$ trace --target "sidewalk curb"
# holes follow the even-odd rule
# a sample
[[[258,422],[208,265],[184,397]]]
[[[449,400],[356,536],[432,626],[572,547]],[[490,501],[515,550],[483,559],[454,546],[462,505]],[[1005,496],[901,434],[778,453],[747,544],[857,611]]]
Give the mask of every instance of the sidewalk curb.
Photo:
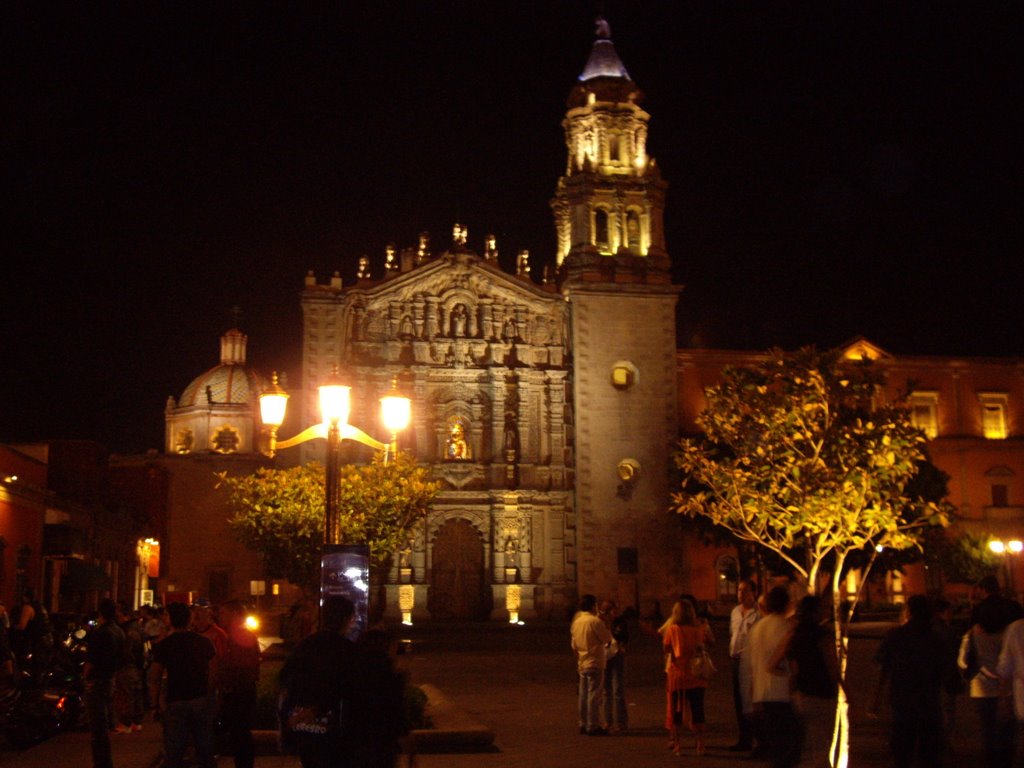
[[[494,743],[495,733],[475,720],[466,712],[455,705],[435,687],[429,684],[422,684],[421,688],[428,698],[427,714],[434,724],[434,728],[413,730],[408,737],[410,744],[405,751],[417,753],[487,752],[495,751]]]

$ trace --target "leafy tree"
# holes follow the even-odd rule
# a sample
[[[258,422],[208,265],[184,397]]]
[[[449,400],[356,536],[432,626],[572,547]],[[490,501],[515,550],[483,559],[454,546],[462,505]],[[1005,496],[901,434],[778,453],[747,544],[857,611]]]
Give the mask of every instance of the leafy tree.
[[[686,479],[680,491],[673,494],[673,505],[680,514],[705,517],[732,532],[739,540],[760,544],[788,564],[814,594],[820,591],[828,574],[840,668],[845,678],[845,624],[842,620],[841,578],[848,556],[877,548],[905,549],[917,545],[919,536],[929,525],[946,525],[945,509],[907,493],[907,488],[923,459],[924,434],[913,426],[903,403],[875,405],[873,400],[885,380],[869,362],[841,363],[837,352],[820,352],[808,347],[791,354],[772,349],[761,364],[724,369],[721,382],[707,391],[708,406],[697,419],[702,436],[683,439],[675,458]],[[840,756],[847,755],[847,705],[841,694],[839,715],[843,723]]]
[[[229,489],[229,505],[234,513],[228,524],[246,547],[262,554],[270,578],[285,578],[305,590],[314,591],[319,583],[320,556],[323,548],[325,514],[324,467],[315,461],[303,466],[281,470],[264,468],[251,475],[232,477],[221,474],[220,479]],[[367,544],[370,548],[371,568],[386,565],[393,555],[407,547],[413,526],[425,516],[428,506],[440,488],[439,483],[428,480],[426,469],[417,466],[413,457],[400,453],[386,464],[379,455],[368,465],[344,465],[340,470],[340,519],[341,539],[344,543]]]
[[[929,535],[925,545],[925,559],[930,565],[939,569],[947,581],[974,584],[981,580],[984,576],[995,573],[1001,563],[1001,558],[988,548],[989,536],[960,531],[954,536]]]

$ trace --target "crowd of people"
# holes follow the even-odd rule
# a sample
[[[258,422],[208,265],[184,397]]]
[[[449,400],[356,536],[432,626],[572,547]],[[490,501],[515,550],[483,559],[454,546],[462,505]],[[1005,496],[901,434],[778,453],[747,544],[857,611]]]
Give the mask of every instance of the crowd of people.
[[[164,607],[145,606],[137,612],[102,598],[86,639],[85,702],[91,736],[92,768],[112,768],[111,741],[157,723],[162,730],[163,768],[191,765],[215,768],[219,754],[231,754],[236,768],[251,768],[256,760],[252,732],[257,703],[262,657],[258,638],[246,625],[245,604],[234,600],[215,606],[173,602]],[[297,754],[304,768],[389,768],[394,765],[406,729],[405,680],[393,663],[394,646],[385,631],[371,628],[356,642],[349,637],[355,611],[351,600],[332,596],[324,601],[319,629],[312,625],[296,641],[281,669],[277,687],[282,750]]]
[[[990,575],[979,582],[969,618],[958,626],[949,600],[916,595],[907,598],[901,622],[885,634],[874,657],[878,671],[874,692],[867,704],[867,716],[877,716],[883,701],[890,707],[890,757],[897,768],[953,765],[956,759],[952,738],[955,727],[972,728],[975,723],[956,724],[957,698],[966,694],[976,715],[976,730],[987,768],[1007,768],[1024,763],[1024,607],[1002,594],[998,581]],[[738,585],[737,602],[729,617],[730,682],[738,738],[728,749],[768,763],[775,768],[816,768],[829,764],[842,685],[832,618],[819,596],[801,594],[793,583],[778,584],[760,595],[757,582],[744,578]],[[599,736],[627,729],[624,673],[628,626],[617,613],[614,602],[584,595],[569,629],[578,672],[578,722],[580,734]],[[705,693],[714,670],[706,671],[700,658],[716,641],[710,625],[691,595],[680,595],[666,621],[646,623],[659,638],[665,655],[666,728],[672,753],[705,754]]]
[[[232,754],[236,768],[252,768],[254,761],[252,731],[262,659],[257,636],[245,626],[245,605],[235,600],[218,606],[173,604],[136,610],[103,598],[91,623],[83,673],[94,768],[112,768],[110,738],[141,731],[148,718],[161,724],[166,768],[184,765],[187,757],[202,768],[215,767],[218,751]],[[891,710],[890,752],[895,767],[951,765],[955,759],[952,738],[956,723],[958,696],[970,698],[986,768],[1010,768],[1024,759],[1024,608],[1002,592],[994,576],[978,583],[978,596],[964,626],[955,626],[950,602],[915,594],[907,599],[902,622],[885,634],[874,657],[879,671],[868,713],[876,716],[884,700]],[[819,597],[800,594],[792,582],[771,587],[762,595],[755,580],[742,579],[729,620],[728,652],[738,740],[728,748],[782,768],[810,768],[829,764],[841,682],[834,630]],[[407,729],[404,696],[406,681],[394,664],[394,643],[383,629],[369,629],[356,642],[351,633],[356,609],[346,597],[330,597],[321,608],[319,628],[307,622],[280,671],[278,708],[282,749],[298,754],[304,768],[393,767]],[[716,671],[706,652],[717,643],[710,623],[691,595],[679,595],[666,620],[654,615],[644,623],[664,651],[665,726],[673,754],[705,754],[705,694]],[[581,735],[604,736],[629,729],[625,676],[631,624],[612,601],[585,594],[570,625],[570,637],[578,672],[578,724]],[[12,617],[0,608],[0,676],[10,677],[20,653],[41,655],[54,640],[42,605],[27,613],[20,605]]]
[[[233,755],[236,768],[251,768],[255,760],[251,732],[261,660],[258,638],[244,625],[245,605],[236,600],[220,605],[216,624],[212,619],[208,605],[191,606],[175,602],[163,607],[145,606],[137,612],[106,597],[99,601],[96,617],[86,638],[86,659],[83,672],[94,768],[112,768],[111,738],[141,731],[147,719],[161,723],[165,767],[174,768],[185,764],[186,756],[194,753],[195,762],[203,768],[215,767],[218,737]]]

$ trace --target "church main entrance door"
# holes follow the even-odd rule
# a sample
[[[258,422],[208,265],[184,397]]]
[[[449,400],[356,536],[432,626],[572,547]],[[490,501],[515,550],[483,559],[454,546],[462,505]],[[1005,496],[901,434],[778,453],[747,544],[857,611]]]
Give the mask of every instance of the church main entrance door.
[[[476,620],[486,618],[490,610],[484,600],[484,547],[482,538],[471,523],[463,519],[452,519],[443,524],[435,536],[432,552],[432,580],[428,607],[433,619]]]

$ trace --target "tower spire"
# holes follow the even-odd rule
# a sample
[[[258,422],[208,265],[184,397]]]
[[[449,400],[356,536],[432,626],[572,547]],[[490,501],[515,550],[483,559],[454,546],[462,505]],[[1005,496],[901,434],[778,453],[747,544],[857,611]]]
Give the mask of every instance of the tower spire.
[[[567,100],[568,110],[562,123],[567,150],[566,168],[552,201],[558,239],[557,264],[607,279],[611,265],[623,281],[669,282],[669,263],[663,233],[664,183],[652,158],[648,156],[646,146],[650,115],[640,106],[643,96],[621,61],[610,36],[610,26],[603,17],[597,17],[593,44],[586,64]],[[606,257],[624,257],[614,263]]]

